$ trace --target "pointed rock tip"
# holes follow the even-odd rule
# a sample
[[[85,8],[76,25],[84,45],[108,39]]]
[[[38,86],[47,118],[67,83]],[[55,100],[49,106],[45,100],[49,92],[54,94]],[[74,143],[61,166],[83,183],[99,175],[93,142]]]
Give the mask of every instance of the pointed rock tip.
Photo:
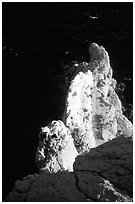
[[[108,61],[108,57],[109,57],[107,52],[104,47],[98,45],[98,44],[94,42],[92,43],[91,43],[89,47],[90,61],[98,60],[107,59]]]
[[[89,54],[92,55],[94,50],[97,50],[99,46],[97,43],[94,42],[90,44],[89,49]]]

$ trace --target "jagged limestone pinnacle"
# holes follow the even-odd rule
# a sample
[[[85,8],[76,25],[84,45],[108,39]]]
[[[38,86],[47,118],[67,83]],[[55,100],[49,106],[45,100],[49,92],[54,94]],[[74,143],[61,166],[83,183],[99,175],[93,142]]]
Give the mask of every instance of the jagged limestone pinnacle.
[[[61,120],[53,121],[48,125],[44,127],[39,135],[39,143],[36,155],[36,162],[40,171],[39,175],[31,175],[24,177],[22,181],[17,181],[13,190],[7,197],[7,201],[21,201],[34,202],[32,201],[57,202],[66,201],[73,202],[117,202],[133,202],[132,196],[133,192],[132,181],[132,124],[122,113],[121,103],[118,96],[115,92],[116,80],[112,78],[112,70],[110,63],[109,56],[107,52],[102,46],[98,46],[96,43],[92,43],[89,48],[90,58],[90,62],[88,63],[84,62],[73,66],[71,72],[73,74],[68,91],[66,101],[66,105],[63,117],[64,124]]]
[[[46,136],[47,139],[42,140],[40,139],[36,160],[40,170],[47,170],[51,172],[56,172],[59,170],[67,170],[72,171],[73,164],[76,157],[78,153],[83,154],[90,151],[90,149],[98,146],[123,134],[126,136],[132,136],[132,124],[122,113],[121,103],[118,96],[115,92],[116,80],[112,78],[112,69],[110,65],[110,61],[109,56],[107,52],[104,47],[100,46],[95,43],[92,43],[89,48],[90,59],[90,63],[81,63],[76,66],[71,68],[76,70],[75,71],[68,90],[65,109],[63,118],[64,124],[60,121],[54,121],[47,126],[42,129],[42,134]],[[64,151],[66,152],[66,148],[70,155],[66,160],[62,155],[64,155]],[[58,141],[63,141],[68,137],[67,147],[65,148],[64,143],[58,142]],[[52,139],[52,135],[56,135]],[[56,148],[60,145],[60,149]],[[65,165],[67,161],[68,166]],[[70,145],[71,149],[69,150],[69,147]],[[68,159],[71,157],[73,159]]]

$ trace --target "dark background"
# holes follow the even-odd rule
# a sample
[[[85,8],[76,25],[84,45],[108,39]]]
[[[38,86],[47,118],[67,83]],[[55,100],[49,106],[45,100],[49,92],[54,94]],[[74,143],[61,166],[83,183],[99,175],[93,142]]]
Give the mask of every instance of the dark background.
[[[24,176],[38,172],[35,163],[35,154],[38,143],[38,134],[43,126],[55,119],[61,119],[61,115],[63,110],[62,98],[64,93],[64,88],[65,83],[63,74],[65,65],[70,65],[75,61],[80,62],[89,60],[88,48],[91,42],[95,42],[105,47],[109,54],[112,67],[114,71],[114,78],[125,85],[125,91],[121,93],[125,96],[124,103],[128,106],[132,106],[132,87],[133,49],[133,3],[83,3],[79,2],[73,3],[56,3],[2,3],[2,49],[2,87],[3,129],[2,133],[3,151],[3,170],[2,174],[3,182],[3,200],[12,189],[14,182],[18,179],[22,179]],[[93,19],[89,16],[94,16],[99,18]]]

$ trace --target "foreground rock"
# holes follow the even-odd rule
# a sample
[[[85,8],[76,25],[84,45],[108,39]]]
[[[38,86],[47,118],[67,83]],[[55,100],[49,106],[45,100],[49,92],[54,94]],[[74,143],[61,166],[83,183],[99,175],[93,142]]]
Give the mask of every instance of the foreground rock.
[[[80,193],[76,187],[76,181],[74,175],[74,174],[67,172],[59,172],[51,174],[47,174],[46,172],[42,172],[35,180],[32,184],[30,182],[29,185],[29,190],[27,187],[26,191],[20,191],[20,188],[15,186],[15,187],[12,193],[11,192],[7,198],[7,201],[33,202],[56,202],[60,201],[62,202],[66,202],[70,201],[71,202],[80,201],[82,202],[86,200],[85,196],[81,193]],[[20,182],[20,185],[26,185],[25,180],[24,180]]]
[[[7,197],[7,201],[25,201],[38,202],[42,201],[47,202],[76,202],[113,202],[120,201],[124,202],[128,202],[132,201],[133,189],[132,184],[133,180],[132,173],[132,152],[132,139],[130,136],[129,138],[119,137],[100,146],[91,150],[90,152],[84,155],[77,157],[74,166],[74,172],[72,173],[66,171],[54,173],[49,174],[51,173],[44,171],[37,175],[29,176],[25,177],[22,181],[17,181],[13,190]]]
[[[77,157],[77,158],[74,164],[74,168],[75,172],[78,182],[78,186],[81,191],[90,198],[94,200],[103,201],[116,201],[118,198],[118,201],[125,201],[122,199],[128,199],[133,197],[133,148],[132,137],[126,138],[122,136],[118,138],[108,142],[98,147],[93,149],[88,153],[84,155]],[[127,195],[123,197],[119,195]],[[116,189],[114,190],[111,189]]]
[[[7,197],[7,201],[30,201],[59,202],[63,201],[74,202],[91,202],[95,201],[100,202],[132,201],[133,193],[133,177],[132,172],[133,166],[132,133],[133,135],[132,124],[123,114],[120,101],[118,96],[115,92],[116,81],[112,77],[112,68],[111,68],[108,54],[104,48],[94,43],[92,43],[89,49],[90,57],[91,55],[90,62],[77,64],[72,69],[72,74],[71,81],[66,100],[66,105],[63,117],[63,121],[53,121],[47,126],[43,127],[39,137],[39,143],[36,154],[36,163],[39,169],[39,175],[29,176],[25,177],[22,181],[17,181],[13,190]]]
[[[38,166],[41,171],[45,170],[50,172],[51,173],[55,173],[60,170],[61,171],[63,171],[68,170],[69,172],[73,171],[73,164],[77,155],[78,155],[77,151],[74,145],[73,139],[68,128],[66,128],[62,121],[52,121],[49,125],[43,128],[42,127],[42,132],[40,134],[40,139],[36,155],[36,162]]]
[[[115,92],[116,82],[112,77],[112,69],[110,65],[109,57],[107,52],[102,46],[98,46],[95,42],[90,45],[89,52],[91,57],[89,63],[81,63],[71,68],[74,70],[72,80],[69,89],[66,102],[66,106],[63,119],[66,125],[69,129],[74,139],[75,145],[77,149],[80,154],[87,152],[91,149],[112,139],[122,134],[126,136],[132,136],[132,124],[122,113],[121,103],[118,96]]]

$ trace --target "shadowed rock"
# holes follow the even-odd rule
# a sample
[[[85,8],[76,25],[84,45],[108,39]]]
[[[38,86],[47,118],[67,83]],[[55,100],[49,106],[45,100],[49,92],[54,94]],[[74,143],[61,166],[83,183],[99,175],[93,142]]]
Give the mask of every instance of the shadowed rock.
[[[38,175],[25,177],[22,181],[17,181],[13,190],[8,196],[6,201],[13,201],[42,202],[40,201],[49,202],[96,202],[115,202],[117,201],[128,202],[132,201],[132,193],[133,189],[132,184],[133,179],[132,174],[132,138],[119,137],[100,146],[96,148],[90,150],[90,152],[84,155],[77,157],[74,164],[74,172],[72,173],[66,171],[54,173],[50,173],[45,171],[42,172]]]
[[[116,80],[112,78],[112,70],[110,63],[109,56],[107,52],[102,46],[98,46],[96,43],[92,43],[89,48],[90,58],[90,63],[81,63],[73,66],[71,71],[72,75],[69,89],[67,95],[65,110],[63,117],[63,121],[53,121],[47,126],[43,127],[39,137],[39,143],[36,154],[36,163],[39,169],[39,175],[30,176],[24,177],[22,181],[17,181],[13,190],[7,197],[6,201],[23,201],[66,202],[91,202],[95,201],[100,202],[132,201],[133,193],[133,177],[132,172],[133,166],[132,156],[133,158],[132,123],[122,114],[121,102],[118,96],[115,92]]]
[[[25,188],[25,192],[18,189],[19,187],[14,189],[8,196],[6,201],[14,201],[14,202],[18,201],[23,202],[23,201],[30,202],[59,202],[57,201],[66,202],[73,202],[78,201],[82,202],[87,201],[86,197],[80,192],[78,190],[76,186],[76,180],[73,173],[65,172],[59,172],[50,174],[44,171],[45,172],[40,173],[40,174],[36,180],[31,184],[28,179],[29,185],[29,189]],[[26,185],[25,181],[23,180],[24,181],[20,181],[20,186]]]
[[[102,186],[103,189],[104,183],[109,181],[108,185],[113,187],[118,193],[128,195],[128,197],[132,197],[133,195],[133,148],[132,137],[126,138],[121,136],[108,142],[98,147],[93,149],[88,153],[84,155],[77,157],[75,162],[74,165],[74,170],[78,179],[78,181],[79,189],[84,192],[88,194],[90,198],[101,200],[97,198],[98,197],[98,193],[102,192],[101,186]],[[114,201],[115,201],[116,197],[113,198],[113,200],[110,197],[109,201]],[[114,194],[112,190],[111,189],[111,194]],[[105,193],[104,197],[107,198]],[[99,185],[99,183],[102,184],[102,185]],[[96,192],[95,194],[95,190],[96,188]],[[103,197],[102,200],[104,201]],[[90,195],[92,194],[93,196]]]

